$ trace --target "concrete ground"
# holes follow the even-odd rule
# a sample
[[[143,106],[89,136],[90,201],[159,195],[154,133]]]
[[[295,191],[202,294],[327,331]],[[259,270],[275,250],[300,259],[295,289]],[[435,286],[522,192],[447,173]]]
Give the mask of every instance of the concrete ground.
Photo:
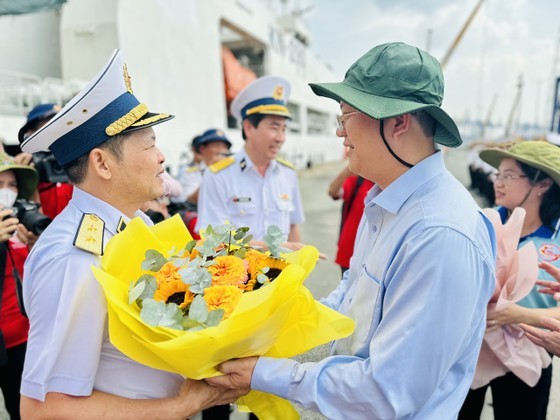
[[[324,261],[319,261],[316,268],[305,283],[317,299],[323,297],[336,287],[340,278],[340,269],[333,261],[336,250],[336,240],[338,235],[341,203],[333,201],[327,194],[328,185],[345,163],[339,162],[319,166],[300,172],[300,187],[306,215],[306,220],[302,227],[302,237],[303,241],[314,245],[322,252],[328,255],[329,259]],[[461,182],[468,185],[468,175],[466,167],[466,153],[462,150],[454,150],[446,154],[447,165],[450,169]],[[548,413],[548,420],[554,420],[560,418],[560,375],[556,374],[553,378],[550,403]],[[326,348],[323,346],[301,356],[300,359],[308,361],[319,360],[326,356]],[[482,416],[482,420],[489,420],[493,418],[490,398],[488,398]],[[324,419],[321,415],[300,409],[302,419]],[[234,420],[246,419],[247,415],[243,413],[235,413],[230,417]],[[4,420],[8,418],[6,413],[0,408],[0,420]],[[559,368],[557,358],[555,358],[555,369]],[[4,404],[0,400],[0,407]]]

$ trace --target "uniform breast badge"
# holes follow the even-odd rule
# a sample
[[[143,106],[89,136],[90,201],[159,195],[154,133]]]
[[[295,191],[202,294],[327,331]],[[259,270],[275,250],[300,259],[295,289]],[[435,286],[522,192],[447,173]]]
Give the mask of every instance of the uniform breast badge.
[[[85,213],[82,217],[78,230],[75,237],[73,245],[81,249],[94,254],[99,255],[103,255],[103,241],[104,221],[94,214],[89,213]]]

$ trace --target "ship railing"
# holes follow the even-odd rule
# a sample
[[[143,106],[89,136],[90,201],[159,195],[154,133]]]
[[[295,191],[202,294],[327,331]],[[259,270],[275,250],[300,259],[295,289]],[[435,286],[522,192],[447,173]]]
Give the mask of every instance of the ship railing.
[[[35,105],[42,103],[55,103],[60,105],[64,104],[85,86],[85,82],[76,80],[65,80],[58,78],[50,77],[42,78],[36,75],[6,70],[0,70],[0,114],[7,115],[25,116]]]

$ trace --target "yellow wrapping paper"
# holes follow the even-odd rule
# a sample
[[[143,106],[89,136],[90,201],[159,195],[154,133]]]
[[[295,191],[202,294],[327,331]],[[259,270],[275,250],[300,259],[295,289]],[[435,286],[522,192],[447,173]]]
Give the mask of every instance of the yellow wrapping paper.
[[[176,216],[149,228],[140,218],[133,219],[122,233],[115,236],[108,242],[101,263],[101,268],[92,267],[95,276],[104,289],[108,305],[109,340],[128,357],[153,368],[177,373],[192,379],[200,379],[217,375],[216,365],[228,359],[260,355],[279,357],[290,357],[307,351],[316,346],[350,335],[355,327],[353,321],[315,301],[308,289],[303,286],[304,280],[313,269],[318,258],[318,251],[309,245],[298,251],[283,256],[291,262],[272,283],[255,291],[244,293],[234,312],[217,326],[194,332],[188,332],[159,327],[149,327],[140,318],[140,308],[135,304],[128,304],[128,288],[131,281],[135,281],[145,272],[140,268],[147,249],[154,249],[165,255],[174,247],[181,250],[192,238],[180,218]],[[238,404],[245,405],[261,419],[298,419],[298,414],[288,401],[266,393],[252,391],[246,396],[239,400]]]

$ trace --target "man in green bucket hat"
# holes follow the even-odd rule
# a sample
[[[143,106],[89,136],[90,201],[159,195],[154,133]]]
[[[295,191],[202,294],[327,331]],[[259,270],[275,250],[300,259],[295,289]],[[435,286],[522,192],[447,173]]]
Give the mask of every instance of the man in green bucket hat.
[[[368,193],[350,267],[337,289],[324,300],[325,304],[353,318],[357,324],[353,335],[332,344],[330,357],[318,363],[303,363],[264,357],[225,362],[220,368],[227,375],[207,380],[212,384],[251,388],[280,396],[331,418],[455,419],[471,383],[485,327],[487,302],[493,293],[496,249],[494,230],[468,192],[447,170],[437,144],[456,148],[462,141],[454,121],[440,108],[443,97],[443,78],[438,61],[422,50],[402,43],[391,43],[374,47],[351,66],[341,83],[310,84],[315,93],[336,100],[341,106],[337,132],[348,149],[349,167],[355,173],[377,184]]]

